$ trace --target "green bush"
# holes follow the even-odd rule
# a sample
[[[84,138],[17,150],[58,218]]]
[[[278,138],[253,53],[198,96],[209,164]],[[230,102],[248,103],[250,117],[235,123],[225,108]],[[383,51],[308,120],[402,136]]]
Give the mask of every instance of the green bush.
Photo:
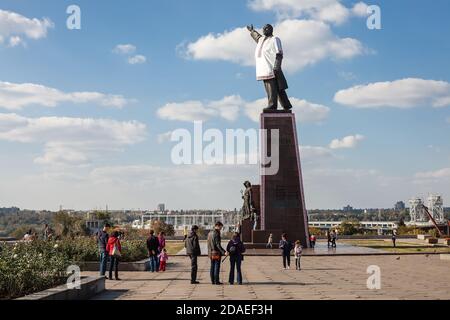
[[[354,235],[360,233],[361,227],[361,226],[358,221],[343,221],[338,228],[339,234],[344,235]]]
[[[13,246],[5,244],[0,244],[0,298],[12,298],[47,289],[55,286],[64,283],[67,277],[66,270],[70,263],[66,254],[54,243],[33,242],[31,243],[19,243]]]
[[[99,261],[99,256],[98,247],[95,238],[81,237],[79,238],[62,240],[60,241],[46,241],[38,240],[31,242],[22,242],[12,245],[4,243],[0,245],[0,299],[5,299],[13,298],[50,288],[65,283],[67,276],[66,270],[69,265],[90,261]],[[121,261],[126,262],[144,260],[147,256],[146,241],[128,240],[121,241],[122,247],[122,254]]]

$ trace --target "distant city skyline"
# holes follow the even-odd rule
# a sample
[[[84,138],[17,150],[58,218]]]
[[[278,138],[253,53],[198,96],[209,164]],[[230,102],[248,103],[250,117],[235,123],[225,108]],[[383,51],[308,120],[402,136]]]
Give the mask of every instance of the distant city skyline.
[[[437,193],[450,203],[450,59],[449,1],[402,0],[392,1],[327,0],[323,1],[281,0],[211,1],[207,0],[125,1],[77,1],[82,17],[81,30],[69,30],[66,26],[68,1],[1,0],[0,7],[0,207],[58,210],[59,206],[78,210],[96,208],[155,208],[162,202],[169,208],[240,208],[242,183],[246,180],[259,185],[259,168],[255,165],[174,165],[171,160],[171,132],[177,129],[193,130],[193,120],[202,120],[205,129],[259,129],[258,116],[265,103],[263,87],[255,79],[253,56],[255,45],[244,26],[251,24],[258,28],[272,22],[285,50],[284,66],[297,119],[307,208],[342,208],[348,204],[356,208],[389,208],[400,200]],[[379,5],[382,15],[382,30],[368,30],[366,7],[372,4]]]

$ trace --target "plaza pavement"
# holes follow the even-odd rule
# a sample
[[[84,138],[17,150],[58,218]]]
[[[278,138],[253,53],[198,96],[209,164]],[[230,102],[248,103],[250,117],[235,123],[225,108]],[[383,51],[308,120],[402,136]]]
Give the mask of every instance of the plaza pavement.
[[[244,285],[227,285],[229,266],[228,258],[223,265],[221,279],[226,285],[218,286],[209,284],[209,260],[205,257],[199,258],[199,285],[190,285],[190,258],[179,256],[171,256],[166,273],[136,272],[120,272],[121,281],[106,281],[106,291],[93,298],[99,300],[120,299],[151,300],[182,300],[186,299],[223,300],[263,299],[274,300],[288,300],[305,299],[318,300],[335,299],[342,300],[365,299],[446,299],[450,299],[450,261],[440,260],[438,255],[409,255],[395,256],[391,255],[381,256],[308,256],[302,258],[302,272],[294,269],[282,270],[280,256],[248,256],[243,263],[243,271]],[[368,276],[366,270],[369,265],[378,265],[381,269],[381,290],[368,290],[366,284]],[[93,272],[84,272],[83,275],[98,275]]]
[[[386,252],[381,250],[367,247],[361,247],[355,246],[340,242],[337,248],[332,248],[328,247],[326,241],[318,241],[314,249],[308,248],[303,249],[303,256],[318,255],[351,255],[374,254],[386,254]],[[245,255],[264,255],[268,256],[272,255],[275,256],[280,256],[280,251],[278,248],[268,249],[262,248],[264,249],[259,248],[257,249],[247,249]],[[207,254],[207,245],[206,241],[200,242],[201,252]],[[176,255],[185,255],[187,250],[183,249]]]

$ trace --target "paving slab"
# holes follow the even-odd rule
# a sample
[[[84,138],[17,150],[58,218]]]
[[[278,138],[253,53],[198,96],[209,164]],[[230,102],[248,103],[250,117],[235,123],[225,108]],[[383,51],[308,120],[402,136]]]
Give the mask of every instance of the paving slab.
[[[121,281],[106,281],[106,291],[93,298],[99,300],[126,300],[130,299],[141,300],[177,300],[186,299],[199,300],[255,300],[259,299],[278,300],[312,300],[335,299],[339,300],[386,299],[391,300],[450,299],[450,275],[448,261],[443,260],[437,255],[424,256],[406,255],[397,260],[395,256],[337,256],[303,257],[302,270],[283,270],[280,256],[247,256],[242,266],[243,274],[243,285],[228,285],[229,260],[222,264],[221,279],[225,284],[220,286],[210,284],[209,273],[209,260],[205,257],[199,258],[199,285],[190,285],[190,259],[182,256],[172,256],[166,272],[162,273],[140,272],[120,272]],[[366,283],[369,276],[366,269],[372,265],[380,266],[381,276],[381,290],[369,290]],[[83,275],[95,275],[91,272],[84,272]]]

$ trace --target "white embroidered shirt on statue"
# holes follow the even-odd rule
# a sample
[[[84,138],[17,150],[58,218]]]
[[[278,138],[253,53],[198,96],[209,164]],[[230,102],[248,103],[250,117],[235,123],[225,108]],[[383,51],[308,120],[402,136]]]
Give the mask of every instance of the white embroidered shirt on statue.
[[[258,41],[255,53],[256,65],[256,72],[257,80],[261,81],[275,78],[275,75],[273,71],[275,64],[277,54],[283,54],[282,46],[281,41],[278,37],[268,37],[262,36]]]

